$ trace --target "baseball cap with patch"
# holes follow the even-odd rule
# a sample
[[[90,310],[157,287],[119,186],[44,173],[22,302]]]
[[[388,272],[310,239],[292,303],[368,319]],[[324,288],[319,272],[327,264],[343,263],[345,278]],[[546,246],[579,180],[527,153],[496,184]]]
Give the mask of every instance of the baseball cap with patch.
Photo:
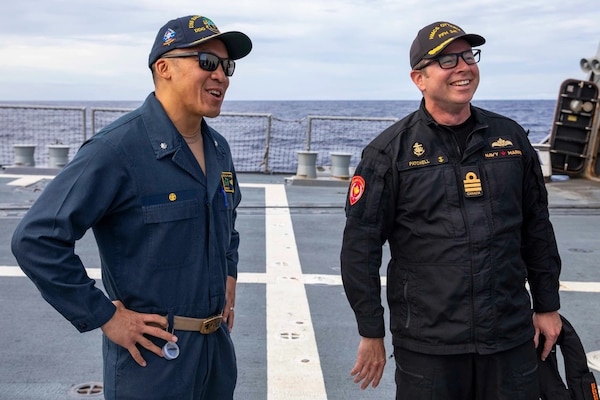
[[[249,54],[252,48],[252,43],[250,39],[246,34],[237,31],[221,32],[210,18],[197,15],[191,15],[171,20],[168,22],[159,30],[149,55],[148,65],[150,67],[164,54],[174,49],[187,48],[192,47],[209,40],[217,38],[223,42],[227,49],[229,58],[236,60],[244,57]]]
[[[458,26],[452,23],[439,21],[426,26],[419,31],[410,48],[410,64],[413,69],[422,59],[430,59],[435,57],[439,54],[451,43],[457,39],[464,39],[473,47],[479,46],[485,44],[485,38],[476,34],[467,34]]]

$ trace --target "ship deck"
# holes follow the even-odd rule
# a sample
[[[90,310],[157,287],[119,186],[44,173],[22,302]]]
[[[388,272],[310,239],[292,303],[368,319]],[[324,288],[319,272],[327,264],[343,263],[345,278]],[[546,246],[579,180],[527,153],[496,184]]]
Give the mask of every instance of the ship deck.
[[[244,199],[238,211],[238,228],[241,238],[235,324],[232,335],[236,348],[239,375],[236,396],[238,400],[343,399],[391,399],[395,392],[393,359],[389,358],[380,387],[361,391],[350,376],[359,339],[353,314],[346,300],[341,283],[339,261],[347,182],[321,176],[312,181],[293,179],[283,175],[239,174]],[[102,393],[86,392],[87,387],[102,388],[101,330],[80,334],[44,301],[31,282],[23,275],[10,251],[10,239],[15,226],[51,177],[53,171],[40,170],[36,172],[5,169],[0,175],[0,344],[0,399],[14,400],[35,399],[103,398]],[[600,300],[600,183],[578,179],[548,181],[551,220],[554,225],[563,264],[561,279],[562,312],[575,327],[592,362],[600,345],[600,319],[594,317]],[[93,237],[90,233],[77,243],[76,250],[100,287],[99,262]],[[388,356],[392,351],[389,332],[385,340]]]

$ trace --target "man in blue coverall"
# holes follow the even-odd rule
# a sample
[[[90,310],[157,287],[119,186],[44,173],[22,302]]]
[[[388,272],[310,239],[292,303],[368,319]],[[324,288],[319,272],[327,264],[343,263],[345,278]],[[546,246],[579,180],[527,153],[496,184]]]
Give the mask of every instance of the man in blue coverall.
[[[118,119],[82,145],[75,157],[49,184],[15,230],[11,248],[22,269],[38,288],[45,299],[81,332],[101,328],[103,332],[104,388],[106,399],[232,399],[237,378],[236,359],[229,333],[233,325],[239,237],[235,229],[236,209],[241,197],[229,147],[224,137],[208,126],[204,118],[218,116],[237,60],[251,52],[252,41],[242,32],[220,32],[210,19],[200,16],[185,16],[170,21],[159,30],[149,56],[155,90],[138,109]],[[75,243],[89,228],[93,229],[100,253],[103,281],[107,295],[88,276],[80,259],[74,252]],[[171,349],[163,348],[168,341]]]

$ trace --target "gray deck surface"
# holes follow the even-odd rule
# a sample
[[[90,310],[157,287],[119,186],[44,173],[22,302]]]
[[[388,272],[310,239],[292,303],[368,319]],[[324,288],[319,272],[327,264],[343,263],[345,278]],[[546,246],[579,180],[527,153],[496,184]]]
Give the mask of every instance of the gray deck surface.
[[[393,359],[389,360],[379,388],[362,391],[353,383],[349,373],[354,363],[359,338],[353,315],[345,298],[339,277],[339,254],[345,217],[343,210],[347,185],[337,181],[333,184],[327,177],[319,178],[315,185],[304,185],[279,175],[243,174],[239,176],[244,198],[237,217],[241,240],[235,326],[232,334],[236,347],[239,373],[236,400],[320,399],[393,399],[395,391]],[[0,342],[0,400],[98,398],[103,396],[75,393],[74,386],[102,381],[101,330],[80,334],[43,300],[28,278],[9,275],[18,269],[9,247],[11,235],[18,221],[43,188],[47,177],[27,186],[10,184],[21,176],[20,171],[0,171],[0,272]],[[596,315],[600,299],[600,184],[593,181],[571,179],[564,181],[551,181],[547,184],[551,208],[551,218],[554,225],[563,262],[562,313],[573,323],[588,353],[600,349],[600,320]],[[267,297],[271,276],[268,272],[267,253],[268,218],[278,207],[265,207],[270,192],[266,188],[284,188],[290,218],[305,290],[305,296]],[[282,341],[293,342],[294,328],[268,333],[269,318],[287,306],[291,309],[304,301],[308,301],[309,319],[296,322],[310,329],[291,345],[299,352],[310,348],[310,336],[315,339],[318,361],[308,355],[302,360],[292,360],[292,367],[284,368],[286,360],[272,359],[279,369],[277,376],[283,380],[269,379],[268,356],[282,348]],[[77,251],[88,268],[99,268],[99,263],[92,234],[87,234],[77,245]],[[323,391],[313,388],[303,372],[307,365],[293,365],[297,362],[308,364],[307,377],[316,372],[323,384]],[[387,342],[388,356],[392,350],[388,333]],[[281,387],[288,384],[290,391]]]

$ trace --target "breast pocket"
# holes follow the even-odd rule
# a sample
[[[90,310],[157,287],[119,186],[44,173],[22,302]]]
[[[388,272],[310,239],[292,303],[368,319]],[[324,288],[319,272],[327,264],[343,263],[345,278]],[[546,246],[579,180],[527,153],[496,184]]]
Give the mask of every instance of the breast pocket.
[[[439,237],[452,238],[465,237],[466,229],[460,208],[461,202],[457,184],[457,178],[453,168],[448,165],[437,165],[423,168],[416,168],[400,172],[398,200],[399,198],[399,216],[402,220],[403,225],[411,227],[412,231],[422,237],[434,238]]]
[[[518,215],[521,211],[524,197],[523,188],[523,179],[524,169],[521,159],[513,157],[493,160],[483,163],[484,181],[484,185],[488,191],[493,210],[495,215]],[[504,218],[506,219],[495,218],[496,229],[501,231],[508,232],[515,229],[519,229],[519,226],[509,225],[515,222],[515,218]]]
[[[206,225],[205,217],[202,212],[199,198],[189,200],[143,206],[143,219],[147,236],[146,245],[146,265],[154,269],[164,269],[183,268],[191,265],[195,257],[201,256],[202,247],[201,227]]]

